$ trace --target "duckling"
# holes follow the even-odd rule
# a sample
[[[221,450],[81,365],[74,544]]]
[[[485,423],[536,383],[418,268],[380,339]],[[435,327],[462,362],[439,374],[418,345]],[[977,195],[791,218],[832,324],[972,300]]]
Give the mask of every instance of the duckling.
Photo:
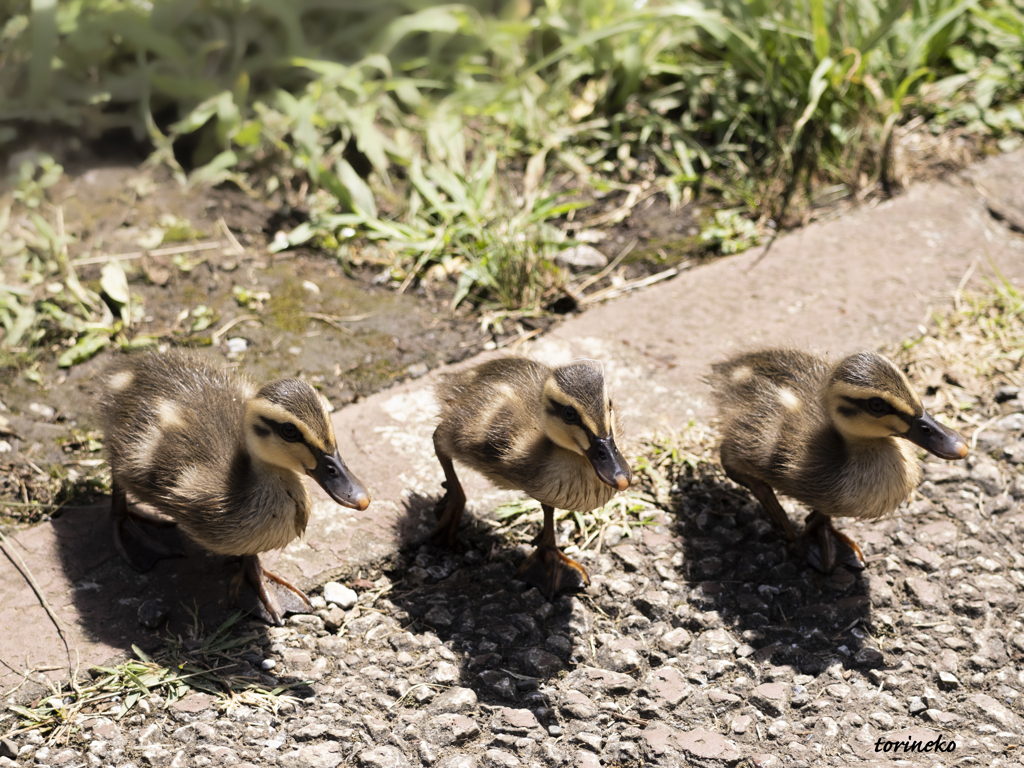
[[[537,548],[520,568],[520,576],[552,598],[563,591],[577,591],[590,585],[585,568],[562,553],[555,544],[554,507],[583,512],[603,506],[616,492],[627,489],[633,474],[614,443],[618,426],[600,362],[580,360],[554,368],[523,357],[507,357],[488,361],[470,369],[445,376],[435,390],[441,407],[440,422],[433,436],[436,455],[444,471],[447,492],[435,508],[438,523],[433,534],[434,542],[453,546],[466,498],[452,463],[455,459],[479,472],[500,488],[521,490],[541,503],[544,516],[543,532],[533,541]]]
[[[721,433],[720,457],[727,476],[751,490],[792,543],[799,538],[774,493],[786,494],[810,508],[800,546],[817,533],[821,570],[831,573],[836,561],[835,538],[849,545],[863,566],[865,557],[855,542],[834,529],[830,518],[844,516],[875,519],[888,515],[913,491],[921,477],[913,444],[949,461],[965,458],[969,446],[959,434],[935,421],[923,408],[905,375],[887,358],[872,352],[857,352],[836,363],[808,353],[785,349],[771,349],[743,354],[712,366],[711,383],[719,413]]]
[[[260,387],[196,354],[174,351],[123,358],[104,371],[99,402],[112,481],[112,510],[115,546],[124,559],[143,572],[152,567],[160,557],[174,554],[139,528],[137,522],[159,523],[159,519],[128,510],[127,493],[163,513],[203,547],[218,554],[242,556],[244,575],[256,590],[273,623],[282,625],[284,610],[313,611],[304,593],[286,580],[261,568],[259,553],[282,547],[304,532],[310,515],[311,500],[299,477],[305,473],[314,479],[338,504],[363,511],[369,504],[367,491],[342,462],[324,400],[307,382],[284,378]],[[129,532],[144,551],[130,552],[126,540]],[[286,588],[277,596],[268,589],[268,580]]]

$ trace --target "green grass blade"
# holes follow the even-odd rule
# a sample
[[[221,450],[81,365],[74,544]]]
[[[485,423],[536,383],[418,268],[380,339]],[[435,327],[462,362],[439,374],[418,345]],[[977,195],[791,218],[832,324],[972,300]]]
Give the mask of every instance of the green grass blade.
[[[821,62],[829,55],[830,49],[829,31],[827,26],[826,19],[824,0],[810,0],[811,17],[814,43],[814,50],[817,61]]]
[[[29,75],[29,92],[31,101],[38,105],[43,103],[50,94],[50,87],[52,64],[58,40],[56,18],[57,0],[31,0],[31,61]]]

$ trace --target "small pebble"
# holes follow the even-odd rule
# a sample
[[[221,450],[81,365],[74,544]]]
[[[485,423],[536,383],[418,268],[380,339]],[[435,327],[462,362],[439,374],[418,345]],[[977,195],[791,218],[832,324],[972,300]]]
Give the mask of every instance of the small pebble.
[[[28,405],[28,410],[45,420],[51,420],[55,417],[56,413],[55,409],[47,405],[33,402]]]
[[[329,603],[333,603],[346,610],[355,605],[358,599],[358,594],[353,590],[348,587],[336,582],[328,582],[324,586],[323,598]]]
[[[245,338],[237,337],[227,339],[226,343],[227,349],[229,354],[239,354],[247,350],[248,346],[248,342]]]
[[[427,365],[423,363],[416,363],[408,366],[407,371],[408,375],[414,378],[418,378],[426,374],[429,370]]]
[[[163,599],[157,599],[147,600],[140,605],[137,614],[139,623],[143,626],[150,629],[154,629],[160,626],[167,618],[169,614],[169,607]]]
[[[271,658],[267,658],[262,661],[260,665],[263,671],[269,671],[274,669],[277,665],[277,661]]]

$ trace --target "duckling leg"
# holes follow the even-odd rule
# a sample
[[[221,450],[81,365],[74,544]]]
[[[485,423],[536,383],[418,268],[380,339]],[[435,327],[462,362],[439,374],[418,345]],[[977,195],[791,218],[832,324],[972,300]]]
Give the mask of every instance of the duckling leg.
[[[437,525],[431,535],[431,540],[437,545],[446,545],[450,548],[455,545],[458,526],[465,507],[466,497],[456,474],[452,458],[440,448],[437,430],[434,435],[435,452],[444,472],[446,493],[439,501],[435,507],[435,514],[438,519]]]
[[[283,578],[262,568],[258,555],[243,556],[243,574],[256,591],[268,614],[272,623],[282,627],[285,613],[313,613],[314,608],[304,592]],[[282,590],[268,588],[268,580],[282,586]]]
[[[834,528],[831,518],[813,510],[806,518],[804,531],[801,536],[801,548],[806,548],[811,537],[816,537],[820,552],[820,562],[814,562],[813,557],[808,557],[808,561],[815,567],[827,574],[832,572],[837,562],[836,540],[840,541],[850,548],[862,568],[866,566],[866,560],[860,547],[849,537]]]
[[[552,506],[541,504],[544,515],[544,524],[541,534],[532,542],[538,547],[519,568],[519,576],[528,583],[536,587],[552,601],[561,592],[579,592],[590,585],[589,575],[582,565],[563,554],[557,547],[554,525],[554,510]]]
[[[741,472],[726,463],[723,458],[723,467],[728,477],[739,484],[748,488],[760,502],[768,513],[773,523],[782,530],[789,541],[794,541],[798,538],[796,531],[786,512],[781,506],[771,486],[764,482]]]
[[[119,486],[115,479],[112,483],[111,515],[113,522],[113,536],[115,548],[120,556],[135,569],[142,573],[149,572],[161,559],[184,556],[181,550],[157,541],[141,526],[145,525],[156,528],[173,528],[177,525],[172,521],[129,510],[126,493]],[[129,547],[125,542],[130,539],[135,546]]]

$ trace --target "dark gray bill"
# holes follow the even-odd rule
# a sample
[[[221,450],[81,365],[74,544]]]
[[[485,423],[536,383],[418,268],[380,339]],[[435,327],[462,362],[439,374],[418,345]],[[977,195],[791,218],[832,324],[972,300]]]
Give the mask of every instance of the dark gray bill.
[[[632,475],[631,471],[614,442],[613,437],[592,439],[586,454],[600,480],[610,486],[622,491],[629,487]]]
[[[911,422],[910,430],[902,436],[935,455],[947,460],[955,460],[965,458],[968,452],[968,444],[958,433],[935,420],[925,411],[921,416]]]
[[[353,509],[364,510],[368,507],[370,500],[369,495],[361,483],[347,468],[337,452],[333,455],[321,454],[315,469],[306,471],[327,493],[333,500],[342,505]]]

